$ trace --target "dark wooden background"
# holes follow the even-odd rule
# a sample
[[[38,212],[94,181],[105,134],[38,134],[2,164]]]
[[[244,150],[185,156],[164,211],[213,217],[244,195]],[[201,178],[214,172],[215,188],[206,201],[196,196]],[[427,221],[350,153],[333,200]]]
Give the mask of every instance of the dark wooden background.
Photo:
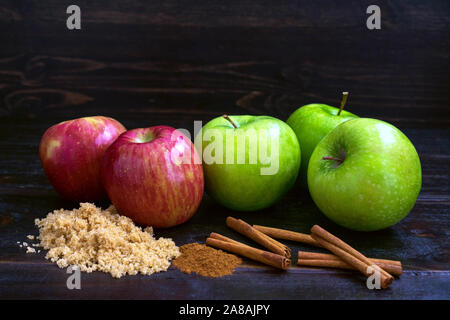
[[[0,1],[0,298],[65,298],[242,299],[450,299],[449,247],[450,87],[450,5],[449,1],[301,1],[144,1],[132,0],[72,1],[50,0]],[[206,195],[199,211],[192,220],[180,227],[158,231],[158,235],[171,236],[179,244],[203,240],[212,230],[243,240],[225,227],[224,218],[230,214],[254,223],[283,227],[306,233],[315,222],[334,232],[369,256],[403,260],[405,274],[386,291],[373,292],[366,289],[364,279],[353,272],[295,267],[284,273],[247,261],[232,276],[213,280],[194,275],[186,275],[172,268],[167,272],[149,276],[130,276],[117,280],[100,273],[82,274],[82,290],[67,291],[65,284],[68,274],[44,259],[44,253],[29,255],[15,241],[26,241],[26,235],[37,233],[32,221],[56,208],[76,206],[60,199],[48,183],[40,166],[37,150],[40,138],[47,127],[60,121],[90,115],[100,114],[114,117],[130,128],[164,124],[193,130],[193,120],[207,121],[220,114],[265,114],[285,119],[299,106],[313,102],[338,105],[342,90],[351,91],[347,109],[361,116],[379,118],[398,126],[414,143],[422,160],[423,186],[415,208],[405,220],[390,229],[372,233],[351,232],[333,224],[320,213],[304,190],[294,189],[278,205],[260,212],[241,214],[221,208]],[[66,7],[71,4],[80,5],[82,14],[82,30],[70,31],[66,28]],[[366,9],[372,3],[381,7],[382,29],[371,31],[366,28]],[[293,250],[316,250],[290,242]]]

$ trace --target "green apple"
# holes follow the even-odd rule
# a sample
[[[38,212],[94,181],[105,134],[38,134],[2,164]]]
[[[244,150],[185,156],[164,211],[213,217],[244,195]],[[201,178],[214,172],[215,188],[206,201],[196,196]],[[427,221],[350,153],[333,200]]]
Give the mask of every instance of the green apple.
[[[202,155],[206,190],[208,194],[221,204],[234,210],[249,211],[262,209],[270,206],[280,199],[295,182],[298,174],[301,158],[301,153],[298,141],[293,131],[284,121],[268,116],[253,116],[245,115],[229,117],[225,115],[212,120],[205,125],[195,139],[195,143],[198,150]]]
[[[344,107],[347,95],[345,91],[340,109],[324,104],[309,104],[299,108],[291,114],[287,121],[296,134],[300,144],[302,158],[299,176],[299,180],[305,187],[307,184],[307,174],[309,159],[316,146],[322,139],[326,135],[341,123],[351,119],[357,118],[357,116],[342,109]]]
[[[379,120],[366,118],[358,118],[341,124],[325,137],[316,147],[310,159],[308,171],[308,184],[310,193],[315,203],[324,214],[339,225],[355,230],[364,231],[372,231],[387,228],[402,220],[412,209],[418,196],[421,186],[421,166],[419,157],[413,145],[405,135],[395,127],[385,122]]]

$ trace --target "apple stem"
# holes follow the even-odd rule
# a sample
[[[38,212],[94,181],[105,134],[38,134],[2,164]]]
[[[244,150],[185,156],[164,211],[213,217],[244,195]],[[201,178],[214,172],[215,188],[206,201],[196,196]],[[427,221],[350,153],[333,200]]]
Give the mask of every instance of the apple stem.
[[[232,124],[234,128],[238,128],[236,125],[227,114],[224,114],[223,117],[224,118]]]
[[[332,160],[340,162],[338,163],[342,163],[345,162],[341,159],[336,157],[327,156],[325,156],[321,159],[324,160]]]
[[[341,113],[347,101],[348,96],[348,92],[342,92],[342,98],[340,108],[337,114],[338,117]]]

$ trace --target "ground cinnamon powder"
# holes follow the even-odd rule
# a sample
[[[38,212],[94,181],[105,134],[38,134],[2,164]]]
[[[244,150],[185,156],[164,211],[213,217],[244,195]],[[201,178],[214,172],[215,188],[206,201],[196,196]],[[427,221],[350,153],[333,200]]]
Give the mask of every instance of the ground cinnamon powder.
[[[186,244],[180,247],[181,254],[177,259],[172,262],[172,264],[183,272],[189,274],[193,272],[208,277],[219,277],[232,274],[235,268],[243,261],[238,257],[220,250],[215,249],[199,243],[192,243],[190,244]]]

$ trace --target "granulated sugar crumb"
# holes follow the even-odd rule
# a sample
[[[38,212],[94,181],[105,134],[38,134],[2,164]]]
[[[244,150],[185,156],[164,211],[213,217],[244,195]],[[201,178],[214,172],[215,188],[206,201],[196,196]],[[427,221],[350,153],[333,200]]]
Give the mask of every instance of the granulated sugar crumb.
[[[153,236],[153,230],[150,226],[143,230],[134,224],[130,218],[118,214],[114,206],[110,206],[107,210],[103,210],[90,203],[81,203],[79,209],[69,210],[60,209],[48,214],[46,218],[34,220],[40,231],[40,246],[47,250],[46,259],[56,262],[59,267],[64,268],[70,265],[78,265],[83,272],[101,271],[109,273],[115,278],[119,278],[127,274],[134,275],[138,273],[149,275],[155,272],[166,271],[170,265],[170,260],[180,255],[179,249],[171,239],[163,238],[156,240]]]
[[[27,249],[26,253],[36,253],[36,250],[35,249],[31,247],[27,247]]]
[[[22,245],[26,247],[28,246],[28,243],[27,242],[23,242]]]
[[[31,240],[34,240],[35,239],[34,235],[28,235],[27,238]]]

